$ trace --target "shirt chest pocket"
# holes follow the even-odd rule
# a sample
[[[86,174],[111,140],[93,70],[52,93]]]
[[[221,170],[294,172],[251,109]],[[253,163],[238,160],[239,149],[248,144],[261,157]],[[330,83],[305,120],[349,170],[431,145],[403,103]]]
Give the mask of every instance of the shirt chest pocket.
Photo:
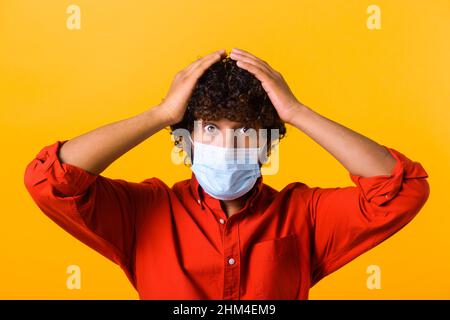
[[[251,298],[258,299],[296,299],[300,284],[300,270],[299,255],[297,243],[298,238],[295,234],[291,234],[277,239],[265,240],[254,244],[249,253],[247,292]]]

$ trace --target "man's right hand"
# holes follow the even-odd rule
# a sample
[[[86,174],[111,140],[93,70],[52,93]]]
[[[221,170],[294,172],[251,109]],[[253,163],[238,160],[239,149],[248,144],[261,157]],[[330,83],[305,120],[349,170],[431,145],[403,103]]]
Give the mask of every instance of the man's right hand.
[[[101,174],[111,163],[137,145],[168,125],[172,125],[182,120],[186,109],[188,100],[191,95],[197,81],[204,71],[223,56],[227,56],[224,49],[210,54],[192,63],[186,68],[177,73],[169,92],[163,102],[157,106],[148,109],[134,116],[102,126],[71,139],[62,145],[58,155],[62,163],[68,163],[95,174]]]
[[[222,58],[226,57],[226,52],[223,48],[222,50],[217,51],[195,61],[176,74],[173,80],[168,93],[159,106],[167,118],[167,123],[170,125],[176,124],[182,120],[187,106],[188,101],[198,80],[205,70]]]

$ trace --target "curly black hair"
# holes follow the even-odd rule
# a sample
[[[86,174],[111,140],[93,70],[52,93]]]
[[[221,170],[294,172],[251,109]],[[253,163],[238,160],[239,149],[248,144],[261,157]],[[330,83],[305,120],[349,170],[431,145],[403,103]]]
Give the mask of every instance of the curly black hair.
[[[285,123],[280,118],[276,110],[271,102],[260,81],[252,74],[246,70],[237,66],[236,61],[227,57],[210,66],[202,75],[198,80],[190,98],[187,104],[187,108],[183,118],[180,122],[170,126],[171,134],[177,129],[185,129],[191,132],[194,128],[194,120],[200,119],[213,121],[225,118],[231,121],[241,122],[245,127],[252,128],[260,128],[267,129],[267,146],[271,146],[272,140],[271,133],[271,129],[278,129],[278,139],[284,138],[286,131]],[[181,141],[180,137],[175,137],[175,145],[178,147]],[[270,148],[268,148],[268,155],[270,152]]]

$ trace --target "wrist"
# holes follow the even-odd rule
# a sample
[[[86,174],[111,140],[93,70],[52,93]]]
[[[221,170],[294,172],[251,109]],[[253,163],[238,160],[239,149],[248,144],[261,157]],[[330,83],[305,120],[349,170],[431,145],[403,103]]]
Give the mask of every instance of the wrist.
[[[164,105],[160,104],[160,105],[155,106],[148,111],[151,113],[151,118],[157,118],[159,123],[162,125],[160,126],[166,127],[172,125],[176,122],[170,114],[170,113]]]
[[[284,122],[286,122],[292,125],[296,125],[295,124],[302,115],[303,114],[308,110],[308,107],[299,102],[296,102],[291,106],[289,116],[287,120]]]

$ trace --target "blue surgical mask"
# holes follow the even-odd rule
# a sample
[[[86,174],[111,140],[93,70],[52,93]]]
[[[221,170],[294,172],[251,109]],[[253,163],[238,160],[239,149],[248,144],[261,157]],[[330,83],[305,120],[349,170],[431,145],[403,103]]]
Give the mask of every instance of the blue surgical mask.
[[[242,196],[252,189],[261,173],[258,158],[260,148],[229,148],[194,142],[194,159],[191,168],[195,175],[200,185],[208,194],[217,199],[224,200],[232,200]]]

